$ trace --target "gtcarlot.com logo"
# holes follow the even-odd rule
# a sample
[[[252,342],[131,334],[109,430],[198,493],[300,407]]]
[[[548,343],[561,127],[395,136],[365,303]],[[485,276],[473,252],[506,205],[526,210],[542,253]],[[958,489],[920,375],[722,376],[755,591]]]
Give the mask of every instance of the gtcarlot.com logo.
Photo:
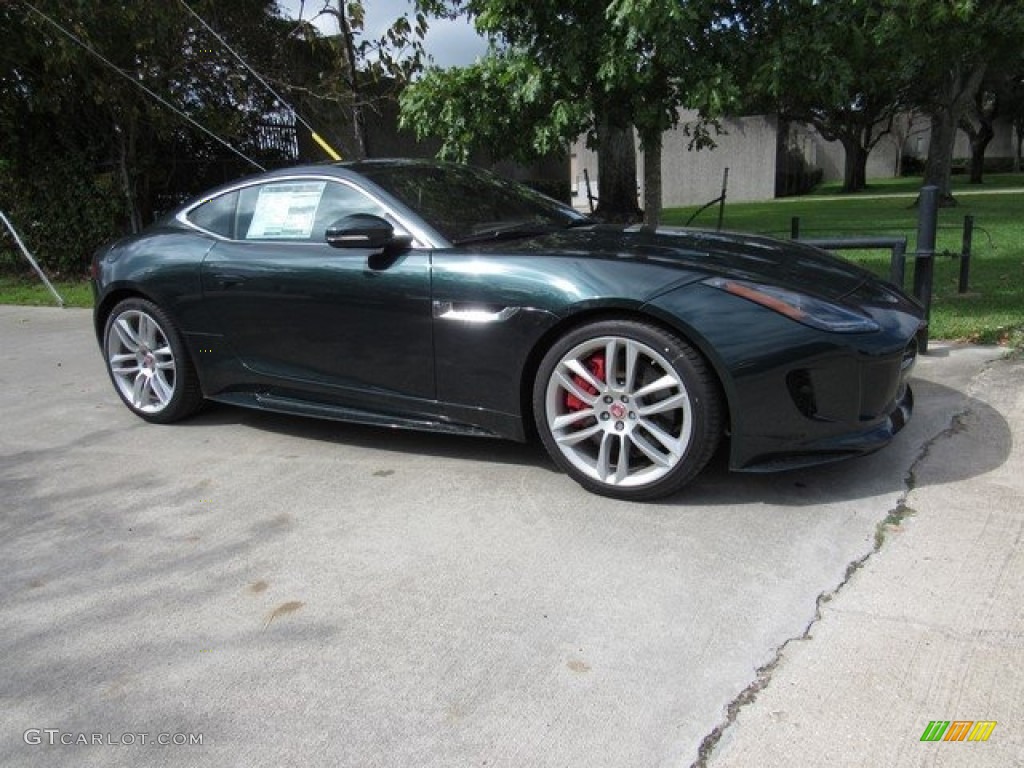
[[[75,732],[52,728],[31,728],[24,731],[23,739],[26,744],[33,745],[64,746],[147,746],[151,745],[166,746],[198,746],[203,744],[203,733],[174,733],[124,732],[120,733],[106,732]]]

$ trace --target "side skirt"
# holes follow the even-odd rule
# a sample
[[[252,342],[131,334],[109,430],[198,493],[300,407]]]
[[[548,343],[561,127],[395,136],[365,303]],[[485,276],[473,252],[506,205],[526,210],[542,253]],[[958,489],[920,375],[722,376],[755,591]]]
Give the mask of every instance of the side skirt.
[[[237,406],[279,413],[387,428],[516,440],[515,431],[507,433],[457,421],[435,420],[400,416],[395,414],[368,411],[355,408],[296,399],[268,393],[228,392],[209,398],[214,401]]]

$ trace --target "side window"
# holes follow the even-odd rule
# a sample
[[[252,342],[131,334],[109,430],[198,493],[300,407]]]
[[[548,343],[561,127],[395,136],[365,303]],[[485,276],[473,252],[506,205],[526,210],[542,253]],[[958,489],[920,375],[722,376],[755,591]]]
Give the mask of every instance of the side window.
[[[273,182],[241,189],[235,224],[235,238],[242,240],[275,240],[324,242],[326,229],[338,219],[353,213],[368,213],[380,216],[386,216],[384,209],[359,190],[337,182],[313,179]]]
[[[236,209],[239,197],[238,191],[234,191],[206,201],[190,211],[187,217],[191,223],[200,228],[225,237],[234,237],[233,227]]]

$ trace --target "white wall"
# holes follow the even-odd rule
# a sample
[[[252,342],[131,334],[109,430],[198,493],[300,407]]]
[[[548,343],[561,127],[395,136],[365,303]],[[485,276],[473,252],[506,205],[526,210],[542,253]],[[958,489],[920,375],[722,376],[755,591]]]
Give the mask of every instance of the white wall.
[[[663,205],[669,207],[700,205],[720,196],[724,169],[729,168],[727,197],[728,201],[752,201],[774,198],[777,138],[777,119],[773,116],[753,116],[722,120],[723,133],[715,137],[716,147],[712,149],[689,150],[690,137],[685,134],[684,127],[687,121],[696,119],[696,113],[683,113],[679,127],[666,133],[663,138],[662,165]]]
[[[680,127],[666,132],[663,137],[662,164],[663,207],[676,207],[701,205],[720,195],[724,168],[729,168],[727,199],[731,201],[769,200],[774,197],[777,122],[775,116],[755,116],[730,119],[722,121],[723,133],[715,138],[717,146],[712,150],[688,150],[690,139],[685,132],[685,123],[696,119],[696,112],[681,113]],[[583,169],[589,173],[592,194],[597,195],[597,157],[595,152],[586,148],[581,138],[572,148],[571,167],[571,184],[574,191],[573,204],[584,211],[587,207]],[[638,195],[642,201],[643,154],[638,149]]]
[[[689,151],[685,125],[696,118],[696,112],[683,112],[678,128],[666,132],[663,138],[662,163],[663,205],[667,207],[685,207],[701,205],[717,197],[721,192],[723,169],[729,168],[727,199],[731,201],[767,200],[774,198],[777,149],[778,119],[773,115],[741,117],[722,121],[724,133],[716,137],[716,149]],[[905,156],[926,158],[931,124],[926,116],[909,114],[898,118],[897,131],[882,138],[869,155],[866,171],[868,179],[895,176],[899,141],[903,140]],[[845,153],[840,142],[825,140],[813,127],[793,124],[789,142],[802,152],[811,168],[822,168],[824,181],[843,180]],[[597,152],[587,149],[582,138],[572,148],[570,171],[574,205],[581,210],[587,209],[583,170],[589,173],[592,195],[597,195]],[[1001,119],[996,121],[996,134],[985,157],[1012,157],[1014,149],[1012,125]],[[954,157],[970,157],[967,136],[961,131],[958,136]],[[638,198],[642,203],[643,156],[638,147]]]
[[[923,160],[927,157],[930,135],[930,119],[924,115],[913,115],[908,126],[905,116],[897,131],[882,138],[869,155],[866,171],[867,179],[891,177],[895,175],[898,142],[904,138],[904,157],[916,157]],[[829,142],[808,126],[806,130],[816,147],[817,166],[823,169],[825,181],[843,180],[845,156],[842,146],[838,141]],[[1014,148],[1012,123],[998,117],[994,124],[995,135],[986,150],[986,158],[1005,158],[1013,156]],[[953,158],[970,158],[969,137],[962,131],[958,131]]]
[[[843,180],[845,169],[845,152],[840,141],[827,141],[812,128],[808,128],[808,133],[815,145],[818,161],[816,166],[823,170],[823,181]],[[869,154],[866,167],[866,175],[867,179],[878,178],[890,178],[895,176],[897,157],[897,140],[889,134],[881,138]],[[915,139],[909,139],[908,145],[913,147]]]
[[[572,203],[578,210],[589,211],[585,182],[584,169],[589,176],[590,192],[596,199],[598,192],[598,164],[596,151],[586,148],[585,137],[579,137],[571,148],[570,163],[570,184],[572,195]],[[598,205],[595,200],[594,205]]]

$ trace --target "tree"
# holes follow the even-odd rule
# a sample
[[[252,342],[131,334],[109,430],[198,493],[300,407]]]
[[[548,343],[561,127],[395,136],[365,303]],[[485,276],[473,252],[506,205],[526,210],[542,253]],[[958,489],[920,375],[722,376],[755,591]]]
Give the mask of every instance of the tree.
[[[812,124],[825,140],[841,142],[845,154],[843,191],[854,192],[866,187],[866,163],[871,150],[891,131],[894,119],[903,106],[903,87],[897,66],[902,50],[897,37],[876,33],[882,10],[880,3],[840,0],[821,3],[808,0],[784,0],[772,3],[744,2],[740,16],[748,44],[744,49],[750,74],[748,104],[776,109],[784,120]]]
[[[971,148],[970,169],[970,183],[979,184],[983,183],[984,163],[986,151],[995,134],[995,119],[1006,116],[1013,124],[1022,108],[1020,101],[1024,96],[1024,91],[1021,87],[1021,74],[1024,70],[1024,51],[1017,51],[1013,58],[1002,58],[992,62],[970,108],[960,122],[960,128],[967,134]],[[1019,158],[1019,140],[1015,153]]]
[[[623,95],[600,81],[598,75],[602,53],[610,47],[611,30],[605,19],[605,3],[582,0],[531,2],[527,0],[466,0],[465,8],[473,18],[478,30],[531,58],[542,68],[551,73],[546,77],[560,97],[575,98],[588,109],[588,143],[597,148],[599,160],[598,193],[598,215],[609,220],[627,221],[636,219],[639,214],[636,195],[636,169],[631,117]],[[512,89],[530,88],[530,82],[509,83]],[[566,144],[576,137],[564,134],[563,140]]]
[[[97,3],[86,0],[35,0],[34,4],[0,2],[0,206],[26,225],[38,252],[50,265],[81,270],[93,249],[125,229],[135,231],[184,198],[256,167],[294,162],[297,153],[291,104],[322,119],[321,124],[339,124],[343,105],[369,107],[423,63],[424,15],[401,15],[379,39],[363,39],[363,2],[324,3],[323,9],[346,19],[348,34],[325,40],[307,23],[281,19],[275,0],[189,0],[166,2]],[[265,86],[269,83],[288,96],[288,104]],[[420,0],[425,10],[434,1]]]
[[[1024,67],[1011,79],[1007,86],[1007,92],[1005,104],[1006,115],[1013,125],[1015,135],[1013,165],[1013,171],[1018,173],[1021,171],[1022,151],[1024,147]]]
[[[319,7],[308,20],[300,20],[300,29],[305,40],[319,54],[318,59],[322,61],[324,53],[329,62],[320,71],[317,86],[311,91],[304,82],[285,84],[316,100],[329,102],[349,114],[354,142],[352,154],[359,158],[372,156],[371,138],[366,129],[365,110],[377,110],[383,102],[395,99],[411,78],[422,70],[427,58],[423,45],[428,25],[427,13],[444,13],[443,5],[437,0],[416,0],[411,12],[400,14],[379,37],[367,37],[365,25],[365,3],[361,0],[320,0]],[[313,23],[320,16],[332,17],[338,25],[339,34],[323,37]]]
[[[638,216],[633,126],[637,126],[644,150],[650,154],[646,167],[647,226],[655,225],[660,207],[660,133],[676,121],[678,107],[684,103],[711,109],[722,103],[726,80],[723,69],[704,56],[727,27],[716,23],[725,4],[711,0],[613,0],[609,3],[578,0],[531,2],[524,0],[452,0],[448,9],[468,11],[478,30],[492,38],[491,60],[477,64],[469,79],[482,84],[500,70],[505,91],[487,96],[496,111],[482,115],[460,104],[456,84],[467,78],[456,70],[435,71],[411,86],[403,101],[403,119],[422,135],[437,134],[475,144],[510,133],[527,138],[527,146],[549,146],[554,136],[565,146],[585,128],[590,146],[597,146],[599,160],[598,215],[611,220],[634,220]],[[509,154],[517,154],[524,142],[513,137]],[[439,104],[438,117],[427,115],[426,103]]]
[[[985,154],[988,146],[995,135],[994,122],[999,113],[999,97],[997,93],[983,84],[975,95],[974,100],[960,121],[959,127],[967,134],[971,153],[969,169],[969,183],[974,184],[981,184],[983,180]]]
[[[0,5],[0,142],[5,159],[0,177],[0,204],[27,224],[41,253],[53,264],[79,270],[95,247],[123,229],[136,230],[183,196],[249,168],[248,163],[181,117],[185,114],[250,157],[258,156],[264,164],[281,158],[260,148],[260,125],[267,114],[279,109],[273,97],[266,93],[179,3],[93,3],[82,0],[37,0],[38,13],[22,4]],[[273,0],[219,0],[215,6],[196,5],[216,27],[232,30],[232,41],[263,70],[278,67],[282,31]]]
[[[734,36],[724,15],[732,9],[720,3],[671,0],[615,0],[608,5],[606,17],[612,33],[600,61],[599,80],[627,110],[638,132],[644,155],[644,229],[653,230],[658,226],[662,204],[661,187],[661,153],[663,132],[677,124],[679,107],[696,108],[706,119],[691,127],[691,149],[714,146],[708,126],[736,96],[726,66],[728,43]]]
[[[1024,7],[1016,0],[881,0],[884,9],[877,33],[883,37],[901,40],[904,54],[903,77],[909,86],[909,99],[930,116],[931,131],[924,183],[938,187],[944,204],[955,204],[950,187],[953,154],[957,131],[968,113],[977,103],[977,96],[990,65],[1002,57],[1018,50],[1024,30]]]
[[[918,136],[924,133],[926,129],[920,128],[918,120],[919,114],[915,108],[907,107],[895,116],[890,131],[896,146],[896,159],[894,169],[894,174],[897,178],[903,174],[905,148],[911,137]]]
[[[589,118],[585,106],[570,98],[570,94],[551,78],[551,71],[538,65],[537,61],[523,52],[507,48],[493,51],[474,65],[446,70],[428,69],[420,79],[404,90],[400,98],[402,126],[414,128],[420,138],[437,137],[442,142],[438,153],[442,158],[468,162],[472,156],[511,157],[526,163],[540,156],[563,151],[565,136],[577,136],[587,128]]]

